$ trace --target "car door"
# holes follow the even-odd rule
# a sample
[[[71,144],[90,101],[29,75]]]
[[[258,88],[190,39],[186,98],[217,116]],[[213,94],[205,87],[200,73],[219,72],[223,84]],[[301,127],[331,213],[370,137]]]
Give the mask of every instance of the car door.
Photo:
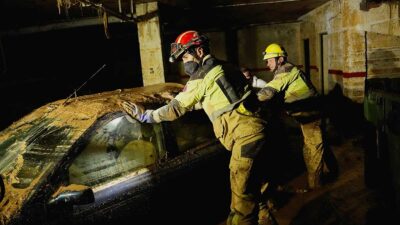
[[[184,211],[194,207],[187,207],[187,203],[198,206],[203,201],[209,201],[213,199],[225,200],[225,209],[229,208],[226,204],[228,198],[229,188],[227,184],[229,179],[227,153],[218,142],[214,136],[211,123],[203,111],[197,111],[188,113],[175,121],[158,124],[144,124],[132,119],[124,114],[110,115],[96,123],[80,142],[79,155],[73,159],[68,168],[66,174],[67,185],[84,185],[90,187],[94,194],[94,203],[79,205],[74,205],[72,214],[69,223],[82,224],[107,224],[113,223],[124,224],[129,223],[133,220],[141,221],[141,224],[153,224],[161,220],[165,222],[169,220],[175,224],[183,223],[191,213]],[[211,212],[207,218],[213,218]]]
[[[105,222],[106,221],[117,221],[132,213],[145,214],[149,206],[147,200],[151,194],[153,188],[158,181],[157,177],[152,175],[157,174],[158,161],[163,158],[166,154],[162,136],[161,124],[143,124],[135,120],[124,114],[117,114],[99,122],[91,128],[91,131],[86,134],[81,149],[78,149],[79,155],[73,159],[67,171],[67,185],[84,185],[89,187],[93,190],[94,196],[94,202],[89,204],[73,206],[73,223],[81,224]]]
[[[163,123],[163,130],[164,136],[168,141],[166,144],[168,158],[159,164],[160,170],[160,185],[155,188],[152,198],[156,203],[152,204],[151,211],[153,215],[157,215],[157,218],[162,218],[162,221],[154,221],[154,225],[158,222],[176,224],[209,224],[218,223],[218,219],[212,220],[219,216],[220,221],[221,212],[225,212],[223,216],[228,214],[229,204],[230,193],[229,184],[229,169],[228,167],[230,154],[223,147],[215,137],[211,122],[203,110],[197,110],[195,111],[187,112],[184,116],[176,120]]]

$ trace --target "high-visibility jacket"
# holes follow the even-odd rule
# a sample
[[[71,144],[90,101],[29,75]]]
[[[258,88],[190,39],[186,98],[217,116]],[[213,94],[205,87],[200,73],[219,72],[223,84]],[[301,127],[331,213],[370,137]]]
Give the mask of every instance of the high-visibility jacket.
[[[170,103],[152,112],[152,116],[155,122],[166,121],[171,121],[181,116],[187,111],[192,110],[197,103],[201,103],[202,107],[212,122],[221,115],[226,112],[230,111],[238,106],[245,99],[250,95],[251,89],[246,80],[239,70],[234,66],[227,64],[222,64],[209,54],[202,61],[201,67],[199,69],[195,74],[191,76],[183,91],[178,94]],[[241,107],[244,112],[242,113],[247,113],[245,108]]]
[[[296,101],[305,99],[311,97],[318,95],[310,80],[306,78],[304,74],[297,67],[290,63],[286,63],[279,67],[275,72],[273,80],[272,80],[266,84],[266,87],[273,88],[275,92],[284,92],[284,97],[285,103],[292,103]]]
[[[229,163],[232,196],[231,207],[233,213],[231,219],[243,224],[249,221],[257,222],[259,200],[257,197],[260,192],[259,170],[264,167],[258,165],[263,160],[256,160],[264,154],[265,134],[266,121],[255,115],[245,107],[253,98],[251,87],[239,69],[226,64],[221,64],[208,54],[202,62],[201,68],[193,75],[187,83],[184,90],[177,95],[170,103],[152,112],[153,119],[157,122],[167,120],[172,120],[184,114],[185,112],[194,108],[196,104],[201,103],[204,110],[212,122],[215,135],[221,143],[227,150],[232,151],[230,165]]]
[[[267,99],[272,99],[276,95],[281,92],[284,99],[285,104],[285,108],[289,114],[297,118],[298,119],[302,117],[314,117],[319,116],[319,112],[321,104],[321,99],[318,93],[313,85],[310,80],[306,77],[304,73],[291,63],[287,62],[277,69],[274,74],[274,78],[269,82],[268,82],[264,88],[268,89],[270,91],[270,95]]]

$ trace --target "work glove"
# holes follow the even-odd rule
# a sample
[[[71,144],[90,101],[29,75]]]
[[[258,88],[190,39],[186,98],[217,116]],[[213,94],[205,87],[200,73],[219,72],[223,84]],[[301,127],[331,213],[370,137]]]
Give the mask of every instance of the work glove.
[[[277,91],[274,89],[269,87],[265,87],[263,88],[259,91],[257,93],[257,97],[259,101],[265,101],[271,99],[275,95]]]
[[[119,100],[121,101],[118,101],[118,105],[129,115],[133,118],[141,122],[149,123],[153,123],[155,122],[152,116],[152,112],[155,110],[144,110],[146,109],[142,106],[128,101]]]

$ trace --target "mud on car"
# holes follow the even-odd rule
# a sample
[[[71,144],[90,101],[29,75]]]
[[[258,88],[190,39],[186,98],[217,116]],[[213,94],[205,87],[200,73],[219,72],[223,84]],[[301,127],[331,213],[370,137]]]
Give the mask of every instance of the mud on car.
[[[37,109],[0,132],[0,224],[119,224],[128,222],[130,224],[154,224],[160,221],[178,224],[202,224],[206,224],[213,218],[218,217],[214,208],[224,209],[229,208],[229,183],[228,154],[214,137],[212,126],[203,110],[192,111],[175,121],[156,124],[143,124],[131,118],[117,106],[117,99],[127,100],[143,105],[147,108],[156,108],[165,104],[184,87],[179,84],[168,83],[137,88],[119,90],[52,102]],[[207,214],[199,217],[199,212]],[[205,203],[210,205],[204,208]]]

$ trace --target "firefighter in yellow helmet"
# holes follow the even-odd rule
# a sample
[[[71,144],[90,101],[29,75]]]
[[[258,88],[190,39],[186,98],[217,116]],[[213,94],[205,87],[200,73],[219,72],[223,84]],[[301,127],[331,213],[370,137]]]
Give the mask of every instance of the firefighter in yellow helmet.
[[[265,60],[269,68],[274,75],[273,79],[262,89],[257,94],[259,101],[268,101],[280,93],[284,100],[286,110],[288,114],[296,119],[300,124],[304,139],[303,155],[307,170],[308,184],[308,189],[314,189],[321,186],[324,162],[323,155],[328,153],[328,149],[325,148],[321,130],[321,112],[320,114],[321,99],[318,93],[308,77],[304,73],[291,63],[287,61],[287,52],[278,44],[274,43],[267,46],[264,52],[263,60]],[[330,170],[331,175],[336,176],[332,173],[337,173],[336,165],[329,162]],[[336,162],[333,158],[333,154],[329,154],[330,159]]]
[[[254,225],[258,224],[259,205],[262,185],[265,181],[260,174],[264,172],[261,168],[266,163],[262,160],[265,154],[266,121],[256,115],[249,105],[257,100],[256,94],[252,94],[251,88],[239,69],[228,64],[219,61],[210,54],[208,42],[208,38],[195,31],[186,31],[179,35],[175,42],[171,44],[170,62],[183,61],[185,71],[190,77],[183,91],[178,94],[169,104],[154,110],[146,110],[139,105],[124,101],[120,103],[127,113],[138,120],[144,122],[157,122],[174,120],[183,115],[188,111],[194,109],[195,104],[200,103],[213,125],[215,135],[227,150],[231,151],[231,158],[229,163],[231,188],[231,211],[227,220],[227,225]]]

